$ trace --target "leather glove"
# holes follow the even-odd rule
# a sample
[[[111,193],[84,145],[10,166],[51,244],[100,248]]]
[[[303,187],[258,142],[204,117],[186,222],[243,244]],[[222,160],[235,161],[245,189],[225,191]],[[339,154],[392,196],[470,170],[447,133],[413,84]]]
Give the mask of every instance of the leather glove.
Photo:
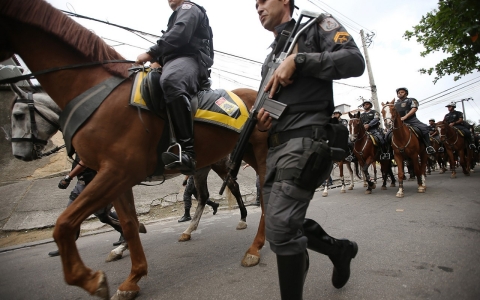
[[[58,185],[59,188],[62,189],[66,189],[69,185],[71,181],[71,179],[68,174],[64,179],[61,179]]]

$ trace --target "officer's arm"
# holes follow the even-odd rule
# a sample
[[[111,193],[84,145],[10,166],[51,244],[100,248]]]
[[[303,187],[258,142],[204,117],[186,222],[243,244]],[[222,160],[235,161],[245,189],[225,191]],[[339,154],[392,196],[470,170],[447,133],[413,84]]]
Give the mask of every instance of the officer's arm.
[[[193,5],[189,8],[185,8],[182,5],[178,10],[174,26],[158,40],[156,45],[152,46],[148,52],[150,54],[155,57],[161,57],[168,54],[189,43],[202,18],[202,13],[199,8]]]
[[[417,107],[412,107],[408,113],[403,117],[403,119],[407,119],[413,115],[414,114],[415,114],[418,109]]]
[[[338,23],[338,28],[331,31],[326,31],[320,26],[317,30],[320,36],[318,38],[320,41],[320,53],[307,53],[305,64],[299,73],[301,76],[312,76],[324,80],[332,80],[353,77],[361,76],[365,69],[365,61],[359,49],[353,39],[344,27]],[[314,30],[309,32],[316,32]]]

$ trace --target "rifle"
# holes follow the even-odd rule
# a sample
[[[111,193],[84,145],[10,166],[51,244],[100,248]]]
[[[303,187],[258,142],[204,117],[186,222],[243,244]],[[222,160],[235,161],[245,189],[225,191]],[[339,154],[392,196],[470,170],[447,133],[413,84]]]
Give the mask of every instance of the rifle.
[[[240,134],[239,138],[227,164],[229,171],[218,194],[222,195],[228,182],[237,180],[237,177],[248,142],[257,122],[257,115],[259,110],[263,107],[270,115],[273,119],[278,119],[286,108],[286,105],[282,103],[269,98],[269,93],[264,91],[265,87],[270,80],[278,66],[285,60],[287,56],[291,54],[299,36],[312,25],[322,20],[324,15],[319,13],[302,10],[298,19],[292,31],[288,33],[282,32],[281,34],[288,37],[281,53],[269,66],[267,74],[263,80],[257,95],[255,102],[247,120]],[[298,29],[303,16],[310,19],[299,32]],[[280,91],[280,86],[276,93],[277,95]]]

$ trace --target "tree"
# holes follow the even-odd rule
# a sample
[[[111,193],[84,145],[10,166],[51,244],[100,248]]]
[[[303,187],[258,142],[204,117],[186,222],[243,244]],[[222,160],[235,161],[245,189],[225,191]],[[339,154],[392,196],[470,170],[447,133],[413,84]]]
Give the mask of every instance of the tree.
[[[426,74],[431,75],[434,71],[436,75],[434,83],[445,75],[456,74],[454,78],[455,82],[463,76],[480,70],[480,41],[479,37],[480,29],[480,1],[476,0],[439,0],[439,7],[423,16],[419,24],[413,27],[414,31],[406,31],[403,37],[408,40],[416,36],[416,41],[425,46],[425,50],[419,54],[424,57],[433,52],[441,51],[449,55],[433,67],[427,69],[423,68],[418,71],[422,74]]]

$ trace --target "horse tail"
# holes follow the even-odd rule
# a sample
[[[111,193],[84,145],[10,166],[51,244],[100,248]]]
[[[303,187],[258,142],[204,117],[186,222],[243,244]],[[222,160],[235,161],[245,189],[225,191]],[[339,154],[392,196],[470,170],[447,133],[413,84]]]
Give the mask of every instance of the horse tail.
[[[228,204],[229,209],[233,209],[237,202],[235,197],[231,191],[227,186],[225,190],[226,192],[226,197]]]
[[[361,180],[363,179],[360,175],[359,173],[358,160],[355,160],[354,163],[354,167],[356,176]]]

